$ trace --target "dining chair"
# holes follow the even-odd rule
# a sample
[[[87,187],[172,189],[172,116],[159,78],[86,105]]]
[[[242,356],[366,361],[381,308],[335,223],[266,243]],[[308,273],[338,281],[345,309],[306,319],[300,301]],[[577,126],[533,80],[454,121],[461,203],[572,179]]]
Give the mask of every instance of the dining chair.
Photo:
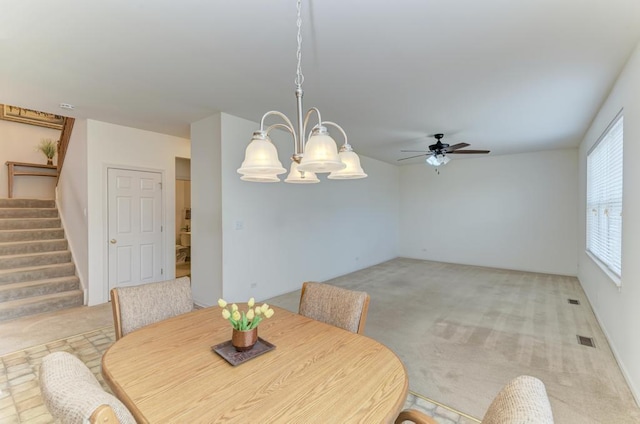
[[[493,400],[481,422],[483,424],[522,424],[526,423],[547,424],[553,424],[553,417],[550,404],[543,381],[531,376],[523,375],[510,381],[498,394]],[[437,424],[437,421],[418,410],[410,409],[401,412],[395,422],[397,424],[408,422],[419,424]]]
[[[103,390],[97,379],[82,361],[70,353],[61,351],[48,354],[43,359],[40,367],[39,382],[43,400],[51,415],[63,424],[82,424],[86,423],[97,424],[135,424],[136,422],[129,410],[114,396]]]
[[[363,334],[365,326],[370,298],[366,292],[360,291],[354,291],[327,284],[314,282],[304,282],[302,288],[299,307],[299,314],[350,331],[354,333]]]
[[[185,276],[178,279],[140,285],[114,288],[110,291],[116,340],[135,330],[153,323],[167,319],[193,310],[193,301],[189,277]]]

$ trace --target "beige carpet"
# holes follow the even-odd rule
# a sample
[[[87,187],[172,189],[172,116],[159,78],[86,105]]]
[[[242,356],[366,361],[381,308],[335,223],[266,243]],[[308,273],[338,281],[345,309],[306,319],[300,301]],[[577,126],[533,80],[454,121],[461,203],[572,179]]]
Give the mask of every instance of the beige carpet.
[[[508,380],[522,374],[534,375],[545,382],[557,424],[618,423],[640,423],[640,411],[636,405],[584,294],[576,278],[432,262],[398,258],[388,262],[328,281],[339,286],[367,291],[371,296],[366,335],[382,342],[395,351],[407,366],[412,390],[476,417],[482,417],[493,397]],[[299,291],[270,299],[273,304],[297,311]],[[576,335],[593,337],[597,348],[578,345]],[[569,305],[567,298],[578,299],[582,305]]]

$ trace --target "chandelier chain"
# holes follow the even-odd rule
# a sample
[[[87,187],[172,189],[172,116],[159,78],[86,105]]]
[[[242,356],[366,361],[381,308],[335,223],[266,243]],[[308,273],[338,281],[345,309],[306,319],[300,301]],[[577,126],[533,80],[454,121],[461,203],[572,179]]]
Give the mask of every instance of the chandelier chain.
[[[302,23],[301,12],[301,0],[298,0],[297,3],[297,69],[296,74],[295,83],[298,88],[301,88],[304,78],[301,68],[301,58],[302,54],[301,49],[302,42],[301,27]]]

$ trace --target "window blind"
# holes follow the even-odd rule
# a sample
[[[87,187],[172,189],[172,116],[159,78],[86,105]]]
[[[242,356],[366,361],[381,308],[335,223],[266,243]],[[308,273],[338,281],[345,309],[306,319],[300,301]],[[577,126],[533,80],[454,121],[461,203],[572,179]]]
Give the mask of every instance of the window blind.
[[[587,251],[595,257],[610,271],[618,277],[621,277],[622,266],[621,259],[622,224],[623,180],[623,118],[620,114],[611,124],[595,146],[587,155],[587,204],[586,235]]]

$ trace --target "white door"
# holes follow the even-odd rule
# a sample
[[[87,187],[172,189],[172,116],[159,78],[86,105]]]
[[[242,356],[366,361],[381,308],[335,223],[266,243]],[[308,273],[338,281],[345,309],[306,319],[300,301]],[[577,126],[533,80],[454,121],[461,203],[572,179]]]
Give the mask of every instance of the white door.
[[[163,280],[162,216],[162,186],[160,173],[112,168],[108,168],[108,255],[109,289],[116,287],[135,285]]]

